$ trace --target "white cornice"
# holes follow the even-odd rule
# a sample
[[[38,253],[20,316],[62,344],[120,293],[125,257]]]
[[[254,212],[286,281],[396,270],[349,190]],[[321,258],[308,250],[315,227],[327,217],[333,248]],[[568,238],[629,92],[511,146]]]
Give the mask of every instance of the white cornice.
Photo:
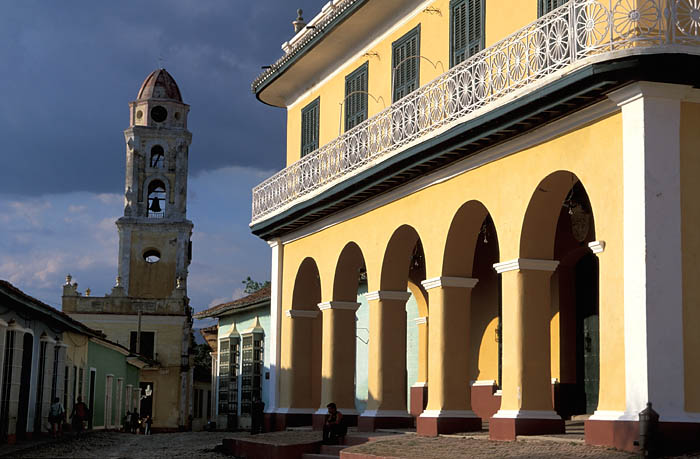
[[[286,316],[290,318],[310,318],[312,319],[317,317],[319,313],[318,309],[314,311],[312,310],[305,310],[291,309],[286,311]]]
[[[417,324],[415,325],[426,325],[428,322],[428,317],[419,317],[415,319],[414,318],[414,322]]]
[[[334,301],[318,303],[318,309],[322,311],[327,310],[333,309],[338,310],[347,310],[356,311],[360,307],[361,303],[356,302]]]
[[[377,300],[387,300],[406,301],[410,298],[411,294],[410,292],[396,291],[391,291],[379,290],[365,293],[365,297],[368,301]]]
[[[693,91],[692,86],[662,83],[658,83],[642,81],[631,84],[608,94],[608,97],[619,106],[622,106],[644,97],[680,100],[694,100],[697,96],[697,92]]]
[[[519,270],[548,271],[552,272],[556,270],[560,262],[556,260],[544,260],[534,259],[519,258],[494,264],[493,266],[497,273],[499,274],[510,271]]]
[[[563,419],[554,411],[544,410],[499,410],[492,418],[520,419],[548,419],[559,420]]]
[[[454,277],[434,277],[436,278],[427,279],[421,282],[424,288],[428,290],[439,287],[469,288],[474,288],[478,282],[478,279],[474,278]]]
[[[496,380],[473,380],[475,381],[470,381],[470,385],[473,386],[489,386],[489,387],[497,385]]]
[[[600,240],[598,241],[593,241],[589,243],[588,242],[588,246],[594,254],[598,254],[603,252],[605,249],[606,245],[605,241]]]

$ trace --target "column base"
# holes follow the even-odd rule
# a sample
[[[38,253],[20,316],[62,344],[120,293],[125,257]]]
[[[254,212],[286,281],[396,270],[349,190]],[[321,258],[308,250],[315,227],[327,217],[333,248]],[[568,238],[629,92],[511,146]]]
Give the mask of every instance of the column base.
[[[504,410],[500,410],[489,420],[489,436],[491,440],[498,440],[513,441],[519,435],[565,434],[565,425],[564,420],[553,411]]]
[[[440,434],[448,434],[460,432],[480,431],[482,427],[482,423],[481,418],[477,417],[472,411],[465,411],[447,410],[441,411],[438,410],[434,411],[425,411],[417,418],[417,434],[421,436],[437,436]]]
[[[274,431],[280,431],[285,430],[289,427],[293,427],[312,426],[312,416],[315,410],[309,409],[280,409],[274,413]]]
[[[428,388],[427,383],[417,383],[410,387],[410,415],[417,418],[424,411],[427,404],[428,394]]]
[[[475,381],[471,386],[471,405],[472,409],[477,416],[483,419],[489,419],[500,409],[501,401],[501,395],[496,393],[498,389],[495,381]]]
[[[378,429],[409,428],[413,426],[414,418],[405,411],[397,410],[369,410],[364,412],[359,416],[357,425],[358,431],[365,432],[372,432]]]
[[[339,408],[338,411],[343,415],[343,421],[347,427],[352,427],[357,426],[358,422],[358,412],[354,409],[343,409]],[[312,417],[312,426],[313,430],[322,430],[325,423],[325,418],[327,414],[327,409],[323,408],[315,412]]]
[[[597,411],[590,419],[584,421],[585,429],[585,440],[587,444],[610,447],[635,453],[640,451],[639,446],[635,444],[639,439],[639,428],[638,415],[629,414],[622,414],[620,419],[610,419],[614,416],[608,416]],[[671,455],[678,455],[698,449],[698,439],[700,435],[700,418],[696,422],[693,418],[692,422],[681,422],[665,421],[659,422],[656,437],[651,444],[655,445],[654,452],[658,454]]]

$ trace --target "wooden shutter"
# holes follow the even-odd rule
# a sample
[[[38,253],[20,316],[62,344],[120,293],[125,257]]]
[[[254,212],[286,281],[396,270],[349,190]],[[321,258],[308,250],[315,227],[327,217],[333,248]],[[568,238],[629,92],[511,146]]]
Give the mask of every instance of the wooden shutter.
[[[348,131],[366,119],[368,115],[368,64],[366,63],[346,77],[345,88],[345,130]]]
[[[559,7],[564,5],[568,0],[538,0],[539,4],[538,5],[538,15],[541,16],[546,14]]]
[[[302,119],[301,134],[301,155],[302,157],[318,149],[319,145],[319,111],[320,100],[318,98],[302,109],[301,117]]]
[[[393,101],[397,101],[419,87],[420,51],[420,25],[398,40],[393,45],[392,67],[394,75],[394,80]]]
[[[452,51],[451,60],[451,65],[455,66],[482,50],[484,46],[484,0],[453,0],[451,3],[451,47]]]

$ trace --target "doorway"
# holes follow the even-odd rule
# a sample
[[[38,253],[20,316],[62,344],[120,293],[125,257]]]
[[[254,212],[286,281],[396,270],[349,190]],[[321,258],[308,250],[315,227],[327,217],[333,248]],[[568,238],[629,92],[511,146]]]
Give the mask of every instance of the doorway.
[[[90,369],[89,392],[89,403],[88,407],[89,411],[88,425],[88,429],[92,429],[93,425],[94,409],[95,387],[96,379],[96,369],[92,368]]]
[[[19,396],[16,431],[16,439],[21,440],[26,438],[29,407],[33,350],[33,336],[29,333],[25,333],[23,339],[23,351],[21,376],[20,380],[21,382]]]
[[[140,382],[141,396],[139,412],[140,417],[144,418],[149,415],[153,420],[153,402],[154,382]]]
[[[598,260],[596,256],[589,253],[581,258],[575,266],[576,318],[576,368],[579,408],[582,414],[592,414],[598,406],[599,386],[599,350],[600,346],[599,333],[598,276]]]

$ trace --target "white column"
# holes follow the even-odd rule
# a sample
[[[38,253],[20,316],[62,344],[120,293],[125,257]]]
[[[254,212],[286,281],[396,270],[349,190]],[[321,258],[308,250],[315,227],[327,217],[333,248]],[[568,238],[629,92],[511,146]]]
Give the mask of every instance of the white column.
[[[40,430],[48,426],[48,418],[50,406],[52,402],[51,396],[51,392],[54,374],[55,346],[56,340],[46,335],[40,337],[39,358],[41,355],[41,344],[46,343],[45,360],[38,363],[43,366],[43,378],[41,390],[42,394],[41,405],[38,407],[39,411],[35,415],[41,417]],[[39,369],[40,375],[42,370]]]
[[[0,394],[2,393],[3,385],[4,356],[5,352],[6,332],[8,325],[4,320],[0,319]]]
[[[279,239],[275,239],[268,242],[272,250],[271,259],[271,291],[270,318],[271,322],[269,340],[269,359],[270,377],[268,389],[268,403],[266,407],[266,411],[273,412],[277,410],[279,402],[279,372],[278,370],[281,358],[281,350],[282,296],[283,257],[284,247],[282,243]]]
[[[661,421],[677,421],[690,420],[684,410],[684,380],[680,172],[680,116],[681,102],[691,88],[687,86],[641,82],[632,84],[609,95],[622,108],[623,141],[624,293],[624,318],[626,410],[618,415],[618,419],[638,420],[638,413],[650,402],[661,417]],[[613,418],[604,412],[596,412],[594,419]]]

